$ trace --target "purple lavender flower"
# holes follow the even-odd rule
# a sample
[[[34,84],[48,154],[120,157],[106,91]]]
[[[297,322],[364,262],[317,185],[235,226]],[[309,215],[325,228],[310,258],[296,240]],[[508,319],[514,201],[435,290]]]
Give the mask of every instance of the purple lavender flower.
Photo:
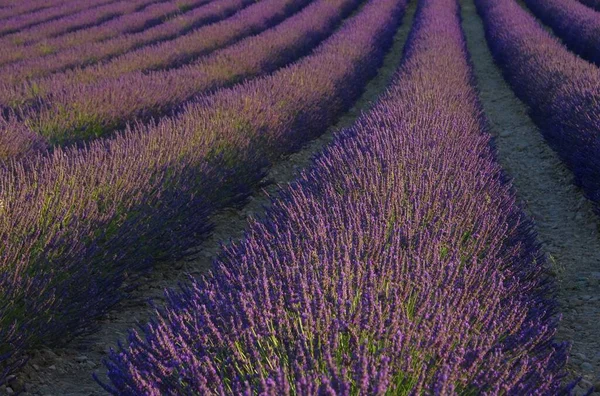
[[[535,18],[513,0],[476,0],[476,5],[484,21],[488,43],[495,58],[515,92],[529,107],[534,120],[549,143],[575,175],[575,181],[598,207],[600,198],[600,69],[570,52],[538,23]]]
[[[0,230],[0,358],[5,366],[19,360],[24,349],[63,338],[95,318],[122,297],[120,286],[125,277],[134,281],[137,271],[147,269],[159,258],[176,256],[195,244],[211,228],[207,217],[217,207],[243,199],[262,177],[265,168],[282,155],[292,151],[333,123],[356,100],[368,79],[374,76],[392,39],[406,3],[402,0],[371,0],[307,57],[272,74],[195,100],[179,115],[146,125],[139,124],[110,139],[100,139],[83,148],[56,149],[49,154],[31,156],[21,161],[11,161],[0,167],[0,199],[3,203]]]
[[[566,357],[566,346],[552,343],[556,324],[549,280],[543,274],[543,259],[528,220],[516,203],[514,195],[495,158],[472,80],[456,0],[422,0],[419,7],[402,66],[390,88],[373,110],[361,117],[353,127],[340,133],[308,171],[280,194],[262,221],[252,221],[245,240],[224,249],[211,273],[176,292],[167,290],[167,304],[141,332],[132,331],[126,343],[109,355],[107,391],[120,395],[237,394],[342,394],[553,394],[560,390]]]

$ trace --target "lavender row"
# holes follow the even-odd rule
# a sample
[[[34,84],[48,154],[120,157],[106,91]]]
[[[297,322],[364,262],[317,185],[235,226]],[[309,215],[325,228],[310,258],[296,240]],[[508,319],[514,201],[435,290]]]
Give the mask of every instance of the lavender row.
[[[0,21],[5,22],[12,20],[11,25],[7,30],[14,31],[48,21],[64,15],[68,15],[69,11],[69,7],[72,8],[71,12],[76,12],[96,2],[88,2],[79,6],[73,6],[78,1],[68,0],[36,0],[25,2],[15,2],[16,4],[7,5],[7,8],[0,12]]]
[[[551,28],[560,39],[573,51],[585,59],[590,61],[600,66],[600,12],[591,9],[575,0],[524,0],[527,5],[540,20]]]
[[[566,358],[564,345],[552,345],[556,324],[552,317],[554,304],[547,300],[547,280],[543,274],[543,260],[532,231],[494,157],[472,82],[456,0],[421,0],[401,70],[384,98],[350,129],[341,133],[300,179],[282,192],[262,221],[252,221],[246,239],[224,249],[212,272],[179,292],[167,292],[167,304],[141,334],[132,330],[125,346],[111,353],[106,364],[111,385],[104,388],[115,395],[240,394],[282,395],[497,394],[557,394]]]
[[[72,90],[56,90],[42,109],[36,109],[21,117],[23,126],[17,131],[27,131],[29,136],[33,133],[49,139],[52,144],[63,144],[92,139],[105,135],[137,117],[149,118],[163,114],[168,110],[202,91],[233,84],[243,78],[270,71],[300,56],[302,50],[306,51],[334,27],[340,16],[332,7],[320,5],[325,14],[322,19],[311,20],[312,11],[303,14],[296,27],[296,17],[283,27],[295,27],[289,31],[277,29],[276,35],[269,33],[266,40],[260,36],[246,40],[230,49],[222,50],[206,60],[197,63],[194,68],[185,69],[195,74],[174,71],[148,77],[140,72],[133,75],[107,81],[101,84],[85,86],[74,85]],[[260,22],[266,27],[286,18],[284,13],[294,13],[298,7],[304,7],[309,0],[267,0],[252,6],[240,13],[244,21],[257,29]],[[27,149],[28,145],[16,140],[17,147],[3,148],[5,152],[23,156],[22,149]],[[6,133],[2,128],[12,124],[0,124],[0,133]],[[138,85],[145,82],[149,83],[155,82],[153,86]],[[211,45],[208,33],[203,39]],[[229,21],[225,21],[224,28],[230,27]],[[190,81],[178,78],[192,77]],[[164,82],[160,77],[170,78]],[[236,33],[230,30],[224,34]],[[224,32],[223,27],[216,32]],[[312,32],[313,28],[321,31]]]
[[[133,71],[172,65],[186,57],[195,57],[234,42],[247,35],[258,32],[275,23],[287,14],[285,9],[281,10],[283,0],[263,0],[259,2],[252,0],[216,0],[191,12],[182,25],[179,20],[136,34],[128,35],[104,42],[87,45],[51,56],[13,64],[3,69],[0,79],[4,82],[0,87],[0,105],[16,107],[32,100],[42,98],[51,93],[60,91],[66,87],[77,87],[100,80],[114,78]],[[121,55],[100,64],[66,71],[43,79],[22,82],[24,78],[46,75],[49,71],[104,58]],[[186,28],[190,19],[197,29],[194,30]]]
[[[230,44],[248,35],[255,34],[282,20],[286,17],[306,4],[307,0],[296,2],[277,0],[262,0],[239,12],[221,23],[199,29],[171,40],[152,45],[124,54],[108,63],[68,73],[67,81],[71,88],[87,83],[104,79],[117,77],[138,70],[142,71],[177,66],[217,48]]]
[[[534,120],[549,143],[573,172],[575,176],[575,181],[595,203],[600,203],[600,69],[570,52],[538,23],[535,18],[513,0],[476,0],[478,10],[484,20],[487,40],[493,54],[516,93],[529,107]]]
[[[7,2],[2,4],[2,8],[0,10],[0,21],[4,21],[5,19],[12,18],[25,14],[34,12],[51,7],[57,3],[62,3],[57,0],[43,0],[39,1],[35,1],[29,2],[25,4],[21,3],[21,7],[17,6],[14,2]]]
[[[97,141],[82,149],[57,149],[49,156],[33,157],[0,170],[0,200],[2,204],[0,224],[0,337],[5,366],[17,364],[23,348],[51,342],[86,324],[120,298],[119,287],[125,278],[129,284],[136,271],[148,267],[158,258],[179,253],[196,243],[209,227],[207,217],[215,207],[240,199],[262,177],[262,170],[281,155],[294,149],[333,123],[359,95],[367,80],[374,75],[391,40],[405,3],[401,0],[372,0],[337,32],[303,60],[271,75],[199,99],[177,118],[165,119],[158,124],[136,127],[110,140]]]
[[[98,57],[103,50],[105,55],[115,51],[126,50],[127,46],[140,46],[146,41],[161,40],[171,38],[179,34],[183,34],[192,29],[227,17],[252,3],[255,0],[214,0],[209,4],[203,5],[201,0],[198,7],[189,11],[178,17],[165,23],[138,34],[129,35],[87,47],[88,52],[90,57]],[[10,111],[11,116],[7,119],[0,114],[0,132],[5,136],[0,142],[0,160],[23,157],[35,151],[42,151],[48,147],[48,142],[44,139],[29,125],[23,122],[18,122]],[[39,95],[42,85],[34,82],[23,84],[24,90],[18,92],[19,101],[35,93]],[[0,96],[8,90],[13,90],[8,95],[10,101],[16,101],[14,87],[5,87],[5,90],[0,89]],[[61,89],[61,82],[54,79],[55,86],[50,88],[50,92]],[[16,70],[23,71],[23,64],[12,65]],[[210,26],[206,26],[206,30],[198,29],[208,34],[212,31]],[[41,70],[45,70],[47,65],[41,64]],[[37,149],[32,151],[30,147],[34,147]],[[83,48],[79,47],[74,52]],[[18,108],[18,104],[13,105]]]
[[[72,48],[41,59],[33,59],[13,64],[1,69],[0,80],[0,104],[23,101],[41,93],[37,91],[47,89],[46,86],[53,84],[58,87],[65,83],[77,73],[81,74],[83,70],[77,69],[69,73],[59,74],[45,80],[23,82],[24,79],[31,79],[46,76],[55,72],[78,66],[88,66],[114,57],[150,44],[172,39],[209,24],[218,22],[229,17],[244,8],[255,2],[251,0],[216,0],[196,8],[162,24],[135,34],[128,34],[98,43],[90,43]],[[84,77],[80,82],[86,82]]]
[[[115,0],[87,0],[79,2],[72,2],[62,3],[54,7],[43,9],[33,13],[20,15],[3,22],[0,28],[0,36],[3,36],[45,23],[49,23],[53,21],[93,7],[97,7],[117,1]]]
[[[598,11],[600,11],[600,0],[579,0],[581,3],[586,5]]]
[[[330,34],[344,16],[359,4],[357,0],[316,0],[312,4],[275,27],[255,36],[250,37],[201,59],[193,64],[176,69],[148,74],[140,72],[129,74],[122,78],[51,96],[49,105],[36,113],[25,122],[52,142],[61,144],[77,142],[106,135],[132,121],[147,120],[151,117],[161,116],[201,93],[232,85],[246,79],[269,73],[302,56]],[[296,0],[295,5],[302,4]]]
[[[31,13],[38,12],[42,10],[47,10],[55,6],[59,5],[63,5],[66,3],[72,3],[75,1],[51,0],[35,0],[33,1],[29,1],[25,3],[21,2],[7,2],[0,11],[0,20],[4,21],[5,19],[19,17]]]
[[[0,39],[0,45],[8,50],[14,50],[16,46],[27,45],[35,43],[67,33],[95,26],[120,16],[124,14],[134,12],[142,9],[148,5],[156,2],[157,0],[123,0],[96,7],[90,8],[74,14],[5,36]]]
[[[88,29],[79,30],[68,34],[64,34],[58,37],[46,39],[41,42],[26,46],[17,46],[10,51],[6,51],[0,54],[0,65],[54,54],[60,51],[87,43],[107,40],[122,34],[139,32],[156,25],[176,16],[183,11],[197,7],[206,3],[211,0],[171,1],[149,4],[141,10],[124,15]]]

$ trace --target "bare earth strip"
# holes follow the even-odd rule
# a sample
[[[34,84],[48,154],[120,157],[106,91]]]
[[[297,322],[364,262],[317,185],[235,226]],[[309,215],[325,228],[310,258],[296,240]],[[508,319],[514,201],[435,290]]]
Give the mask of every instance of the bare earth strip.
[[[539,239],[548,255],[559,284],[558,299],[563,317],[558,334],[558,339],[570,341],[572,345],[568,367],[570,380],[582,375],[583,379],[574,394],[580,395],[595,385],[596,392],[600,392],[600,225],[590,203],[572,183],[572,176],[545,142],[539,131],[528,116],[526,106],[517,99],[503,78],[501,72],[494,63],[486,42],[483,27],[472,0],[462,0],[463,26],[476,75],[481,99],[485,113],[490,122],[501,164],[513,180],[518,195],[530,215],[534,218]]]
[[[307,144],[302,150],[283,159],[270,170],[262,183],[263,189],[254,193],[243,207],[224,209],[212,218],[215,227],[211,236],[198,246],[196,253],[185,261],[160,263],[127,300],[122,302],[100,322],[98,328],[73,340],[65,347],[35,351],[27,365],[10,385],[28,395],[101,395],[105,394],[92,378],[92,372],[97,372],[102,379],[105,372],[100,364],[108,348],[115,346],[117,341],[126,338],[127,330],[136,326],[138,322],[145,323],[152,313],[147,303],[150,298],[159,305],[162,300],[162,293],[165,288],[175,288],[179,282],[186,282],[187,274],[200,275],[210,269],[214,258],[220,250],[221,243],[242,238],[249,217],[261,216],[273,195],[277,193],[279,187],[295,179],[299,172],[310,164],[313,156],[331,141],[335,132],[341,128],[351,125],[361,112],[368,109],[376,98],[384,91],[401,61],[404,44],[412,25],[416,2],[413,0],[407,9],[401,25],[394,38],[394,43],[376,77],[367,85],[364,93],[354,107],[320,137]],[[6,388],[0,388],[0,394],[4,394]]]

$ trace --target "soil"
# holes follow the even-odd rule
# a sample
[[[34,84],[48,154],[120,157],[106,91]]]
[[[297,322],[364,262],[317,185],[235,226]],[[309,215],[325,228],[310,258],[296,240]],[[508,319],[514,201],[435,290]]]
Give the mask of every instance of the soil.
[[[102,362],[110,348],[116,348],[117,342],[125,340],[128,330],[146,321],[153,313],[147,301],[152,300],[159,305],[163,298],[162,292],[167,288],[177,288],[179,283],[187,281],[189,275],[197,275],[208,272],[223,243],[242,238],[249,217],[259,217],[282,186],[295,179],[299,172],[311,165],[313,156],[331,141],[336,131],[351,125],[361,112],[367,110],[388,85],[401,60],[404,44],[409,33],[416,6],[414,0],[409,7],[398,31],[394,38],[394,43],[376,77],[369,82],[363,94],[351,109],[320,137],[310,142],[298,152],[283,158],[271,169],[261,183],[262,189],[251,196],[243,207],[226,208],[211,217],[215,227],[211,235],[194,250],[194,254],[182,261],[159,263],[152,272],[141,282],[142,286],[131,293],[130,297],[120,303],[89,331],[60,347],[48,348],[32,351],[27,365],[4,386],[0,388],[0,394],[20,393],[24,395],[102,395],[106,394],[91,376],[94,372],[106,382],[106,371]]]
[[[568,367],[568,380],[583,377],[574,393],[579,396],[594,387],[595,395],[600,395],[600,226],[599,217],[594,213],[592,205],[572,182],[573,177],[546,143],[540,132],[527,114],[527,107],[517,99],[503,78],[500,69],[495,65],[485,39],[482,22],[476,12],[473,0],[461,0],[463,25],[480,93],[480,98],[494,137],[500,163],[512,179],[518,196],[529,215],[534,219],[537,233],[558,284],[558,297],[562,318],[557,335],[558,340],[569,341],[572,345]]]

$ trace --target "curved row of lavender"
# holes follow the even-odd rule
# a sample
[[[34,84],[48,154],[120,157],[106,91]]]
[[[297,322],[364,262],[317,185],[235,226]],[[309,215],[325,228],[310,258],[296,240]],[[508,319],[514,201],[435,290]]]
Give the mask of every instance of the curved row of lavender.
[[[45,9],[49,9],[59,4],[64,4],[66,1],[54,0],[33,0],[25,3],[23,2],[11,2],[9,1],[2,4],[2,8],[0,11],[0,21],[9,18],[14,18],[20,16],[24,14],[28,14],[41,11]]]
[[[25,2],[19,1],[7,2],[0,11],[0,21],[4,21],[4,19],[19,17],[23,15],[30,14],[44,10],[48,11],[52,11],[52,7],[61,6],[67,3],[73,3],[77,0],[32,0]]]
[[[83,149],[57,149],[49,156],[36,156],[0,169],[0,338],[0,354],[4,366],[13,367],[19,364],[24,348],[55,341],[83,327],[123,296],[121,285],[125,280],[131,285],[138,270],[147,269],[159,258],[176,256],[195,244],[210,228],[208,217],[214,208],[242,199],[261,178],[264,169],[286,152],[290,152],[334,122],[357,98],[369,78],[373,77],[392,39],[405,5],[405,0],[372,0],[306,58],[273,74],[197,100],[178,117],[165,119],[154,125],[140,125],[110,140],[95,141]]]
[[[551,28],[555,33],[571,50],[579,55],[583,58],[592,62],[600,66],[600,13],[580,3],[576,0],[524,0],[525,3],[540,20]]]
[[[476,0],[477,8],[484,22],[488,44],[495,58],[515,92],[529,107],[532,117],[549,143],[573,172],[575,177],[575,181],[596,204],[600,203],[600,69],[570,52],[538,23],[533,16],[513,0]]]
[[[245,79],[267,73],[295,60],[310,50],[329,34],[352,7],[357,5],[356,0],[335,0],[322,2],[288,19],[281,12],[292,13],[314,0],[266,0],[246,10],[257,16],[246,21],[258,21],[262,19],[267,29],[263,34],[252,36],[207,58],[195,63],[194,67],[155,74],[151,78],[140,72],[117,79],[109,80],[102,84],[83,87],[75,86],[75,91],[64,90],[50,96],[49,102],[39,109],[20,115],[22,127],[8,133],[26,131],[28,136],[37,135],[50,145],[81,142],[107,135],[129,122],[149,121],[151,117],[164,115],[175,107],[205,91],[232,85]],[[6,141],[10,145],[2,150],[23,157],[21,150],[28,147],[22,143],[17,147]],[[268,29],[268,25],[277,23],[279,18],[285,20],[274,29]],[[6,133],[3,127],[11,127],[13,123],[0,124],[0,133]],[[211,41],[210,37],[206,36],[204,41]],[[337,8],[345,2],[344,8]]]
[[[600,11],[600,0],[579,0],[581,3],[585,5],[598,11]]]
[[[73,90],[65,90],[49,97],[47,105],[31,114],[26,123],[52,143],[63,145],[105,136],[133,121],[147,120],[151,117],[161,116],[201,93],[232,85],[244,80],[269,73],[303,56],[329,35],[358,4],[359,0],[312,0],[311,4],[299,12],[272,28],[202,58],[190,65],[171,70],[148,73],[137,72],[115,79]],[[301,6],[308,1],[294,0],[295,6]]]
[[[31,27],[58,19],[67,16],[71,15],[80,11],[110,3],[119,0],[85,0],[83,1],[77,1],[59,2],[52,7],[41,9],[35,12],[15,16],[6,21],[2,21],[2,25],[0,25],[0,37]]]
[[[163,23],[170,18],[173,18],[185,11],[206,4],[209,0],[169,0],[149,4],[141,10],[123,15],[96,26],[61,35],[57,37],[46,39],[41,42],[25,46],[14,46],[11,51],[0,52],[0,65],[54,54],[62,50],[92,42],[104,41],[123,34],[130,34],[140,32],[159,24]]]
[[[123,6],[123,0],[108,0],[110,1],[97,2],[74,13],[69,13],[57,19],[52,19],[46,22],[15,31],[7,32],[0,39],[0,44],[5,45],[15,45],[28,44],[29,39],[28,34],[30,35],[32,40],[56,36],[62,33],[67,33],[72,30],[89,26],[98,20],[102,21],[106,18],[110,18],[111,16],[113,5],[116,5],[117,11],[119,6]],[[34,33],[39,33],[38,37]]]
[[[208,2],[201,2],[198,7],[186,11],[177,17],[156,26],[136,33],[123,35],[105,41],[84,44],[60,51],[55,54],[25,60],[0,67],[0,103],[19,102],[15,97],[11,99],[10,92],[15,89],[25,91],[11,94],[26,98],[37,95],[37,91],[43,88],[48,82],[43,77],[75,68],[75,72],[80,73],[89,66],[99,63],[103,64],[131,51],[139,50],[143,47],[153,45],[188,34],[206,27],[205,25],[214,24],[226,19],[256,2],[251,0],[213,0]],[[85,78],[81,78],[79,83],[87,82]],[[57,74],[53,79],[60,78],[62,74]],[[63,76],[63,80],[68,82],[68,76]],[[23,79],[34,80],[23,83]],[[59,85],[55,81],[54,86]]]
[[[143,86],[129,85],[129,95],[114,96],[121,93],[126,80],[122,77],[100,85],[101,88],[112,82],[106,96],[99,98],[109,101],[104,106],[97,100],[101,107],[89,113],[89,107],[85,107],[85,100],[95,100],[84,97],[77,103],[69,103],[64,107],[56,106],[52,108],[52,102],[42,105],[38,103],[30,110],[24,106],[18,109],[19,117],[15,116],[13,111],[8,111],[10,120],[0,122],[0,133],[12,135],[23,133],[23,138],[16,140],[3,139],[0,144],[5,144],[0,149],[6,156],[0,156],[2,160],[10,159],[9,154],[20,157],[25,155],[32,143],[41,148],[39,143],[54,144],[88,140],[102,135],[123,124],[126,116],[136,112],[140,115],[146,114],[147,118],[162,113],[157,109],[148,109],[140,108],[139,104],[150,103],[156,94],[160,96],[161,92],[157,91],[147,98],[140,96]],[[208,11],[229,12],[234,7],[243,7],[247,4],[252,4],[241,11],[234,17],[196,30],[195,37],[204,32],[202,41],[196,43],[196,48],[203,46],[207,52],[218,48],[230,39],[234,41],[244,35],[264,29],[276,24],[313,0],[267,0],[254,4],[252,0],[227,0],[213,3],[204,8]],[[95,86],[88,87],[73,82],[71,91],[67,90],[56,76],[50,80],[55,85],[52,89],[53,93],[50,97],[64,97],[70,92],[75,95],[89,93]],[[21,119],[19,127],[9,131],[3,128],[14,127],[17,119]],[[283,38],[295,38],[293,30]],[[117,97],[125,102],[113,105]],[[98,113],[111,118],[105,119],[97,118]],[[190,95],[189,86],[184,85],[186,94]],[[217,76],[213,76],[213,87],[217,86],[216,80]],[[262,61],[249,55],[248,60]],[[38,95],[40,84],[32,83],[37,89]],[[112,109],[116,109],[115,114],[109,114]],[[182,81],[178,81],[177,86],[181,87]],[[210,83],[207,77],[205,87]],[[41,135],[53,139],[49,141]],[[168,90],[167,95],[174,91]],[[228,68],[224,66],[223,71]]]
[[[134,12],[142,9],[158,0],[121,0],[98,7],[93,7],[72,15],[27,29],[16,32],[0,38],[0,45],[10,52],[20,45],[27,45],[42,42],[47,39],[59,36],[59,35],[93,27],[128,13]]]
[[[118,56],[96,65],[70,70],[41,79],[30,80],[23,82],[23,73],[37,73],[48,66],[47,61],[53,62],[54,57],[44,57],[33,61],[34,72],[19,63],[14,64],[2,69],[0,91],[0,105],[16,107],[24,103],[42,99],[48,95],[66,89],[77,89],[82,86],[107,79],[113,79],[132,72],[171,67],[175,67],[214,50],[231,44],[246,36],[260,32],[283,20],[285,16],[305,5],[308,0],[298,2],[279,0],[217,0],[200,8],[204,14],[202,24],[195,29],[173,37],[168,40],[153,41],[141,47],[122,53]],[[111,53],[116,48],[110,40],[104,47],[104,43],[98,43]],[[116,39],[116,47],[121,51],[120,43],[129,43],[125,35],[125,40]]]
[[[566,346],[552,343],[556,324],[553,301],[548,300],[549,281],[543,273],[543,259],[529,222],[516,203],[514,195],[494,157],[473,84],[459,17],[457,0],[421,0],[400,72],[382,100],[350,129],[340,133],[310,169],[280,195],[262,221],[253,221],[245,239],[226,248],[210,274],[178,292],[167,292],[167,304],[142,333],[131,332],[127,344],[105,361],[111,385],[104,388],[115,395],[244,394],[278,395],[555,394],[560,389],[566,357]]]

